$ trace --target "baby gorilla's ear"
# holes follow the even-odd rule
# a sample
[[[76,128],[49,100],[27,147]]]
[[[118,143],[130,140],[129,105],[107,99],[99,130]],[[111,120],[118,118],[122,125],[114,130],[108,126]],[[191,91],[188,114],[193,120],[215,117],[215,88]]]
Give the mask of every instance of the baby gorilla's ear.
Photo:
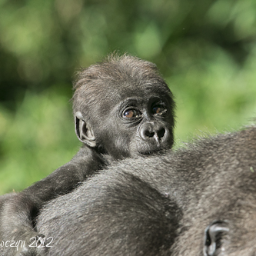
[[[79,111],[75,113],[75,128],[76,134],[79,140],[90,147],[96,147],[96,141],[93,130],[89,123],[85,121],[81,112]]]
[[[224,241],[225,237],[228,233],[229,232],[228,223],[224,221],[215,221],[206,228],[204,238],[204,256],[217,256],[222,250],[224,246]]]

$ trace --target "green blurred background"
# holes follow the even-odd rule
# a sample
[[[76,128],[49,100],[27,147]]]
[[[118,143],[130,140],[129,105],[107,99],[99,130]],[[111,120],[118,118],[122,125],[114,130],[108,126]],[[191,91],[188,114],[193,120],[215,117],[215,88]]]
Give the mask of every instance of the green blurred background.
[[[214,1],[202,0],[86,0],[0,0],[0,194],[12,191],[19,191],[34,182],[46,176],[58,167],[69,161],[81,145],[75,136],[71,111],[72,77],[75,70],[81,67],[86,67],[101,60],[108,54],[116,50],[122,53],[128,53],[156,63],[175,96],[177,104],[176,147],[183,141],[187,141],[198,134],[230,131],[251,123],[256,114],[256,0],[218,0]]]

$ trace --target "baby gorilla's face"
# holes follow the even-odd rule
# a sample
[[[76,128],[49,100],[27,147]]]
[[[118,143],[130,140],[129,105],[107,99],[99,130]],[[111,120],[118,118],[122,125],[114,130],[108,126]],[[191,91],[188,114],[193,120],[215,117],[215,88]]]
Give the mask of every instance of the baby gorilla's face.
[[[151,91],[147,85],[147,90],[143,90],[142,85],[138,91],[132,89],[132,93],[127,93],[127,97],[120,100],[120,95],[115,96],[112,90],[112,97],[109,97],[96,108],[92,108],[97,112],[92,115],[97,118],[93,125],[97,143],[103,151],[116,159],[141,154],[147,155],[165,149],[171,148],[173,144],[173,128],[174,124],[173,113],[173,106],[169,94],[163,92],[161,84],[154,84]],[[156,87],[159,87],[159,93],[156,92]],[[120,101],[116,102],[118,98]]]
[[[80,73],[79,78],[75,86],[74,103],[73,108],[76,115],[76,132],[80,141],[99,152],[109,156],[114,159],[118,159],[141,154],[146,155],[162,150],[171,148],[173,144],[174,110],[175,105],[172,94],[164,80],[158,73],[155,65],[149,62],[130,56],[124,56],[119,58],[114,58],[100,64],[93,65]]]

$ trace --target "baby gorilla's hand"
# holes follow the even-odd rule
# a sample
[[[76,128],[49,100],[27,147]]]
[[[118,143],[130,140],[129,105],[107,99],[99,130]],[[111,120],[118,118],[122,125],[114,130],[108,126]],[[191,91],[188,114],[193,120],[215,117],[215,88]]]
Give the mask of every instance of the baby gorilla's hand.
[[[16,256],[43,256],[47,255],[48,249],[45,244],[45,236],[41,234],[40,234],[32,238],[33,241],[29,244],[24,247],[22,247],[20,251],[17,251]]]
[[[3,252],[3,255],[10,256],[14,256],[12,255],[19,256],[43,256],[47,255],[48,248],[45,244],[45,236],[41,234],[38,234],[34,232],[30,234],[28,233],[30,232],[26,232],[26,235],[27,239],[23,240],[12,240],[7,242],[5,247],[2,252]],[[25,237],[23,233],[22,239],[26,238]]]

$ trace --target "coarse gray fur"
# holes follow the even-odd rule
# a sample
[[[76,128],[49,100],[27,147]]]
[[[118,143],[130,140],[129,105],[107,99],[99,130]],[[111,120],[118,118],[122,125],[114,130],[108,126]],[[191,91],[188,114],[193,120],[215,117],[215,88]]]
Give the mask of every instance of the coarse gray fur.
[[[158,155],[124,160],[93,177],[70,194],[62,196],[46,205],[39,217],[37,229],[48,237],[53,239],[48,255],[150,255],[199,256],[203,255],[222,256],[249,256],[256,255],[256,126],[246,128],[240,131],[198,140],[175,152],[168,151],[163,155]]]

